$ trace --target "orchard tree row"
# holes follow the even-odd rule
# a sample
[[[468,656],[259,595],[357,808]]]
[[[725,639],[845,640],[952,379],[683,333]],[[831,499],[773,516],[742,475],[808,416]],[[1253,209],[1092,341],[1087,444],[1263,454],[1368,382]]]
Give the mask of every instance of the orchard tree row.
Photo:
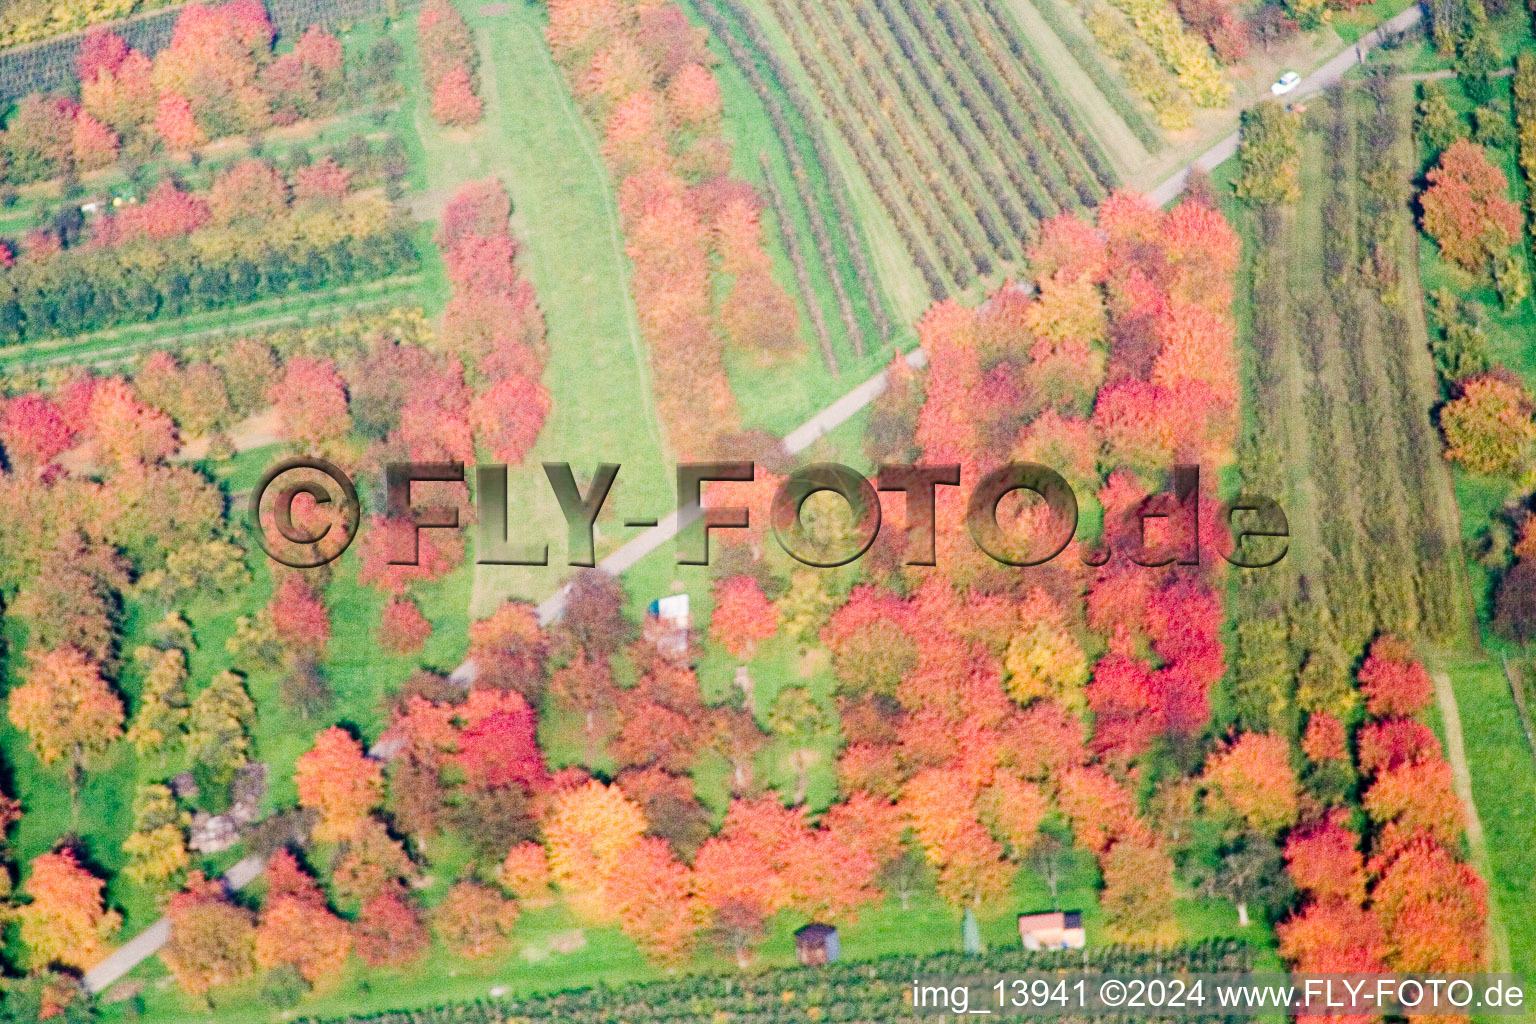
[[[316,25],[305,32],[282,54],[273,52],[274,30],[259,0],[234,0],[221,6],[187,5],[178,17],[171,43],[150,60],[113,33],[99,29],[86,36],[76,56],[79,95],[33,93],[23,98],[7,121],[0,145],[7,182],[23,183],[108,167],[126,158],[139,164],[163,151],[184,152],[212,140],[335,113],[343,99],[345,79],[342,44]]]
[[[292,291],[311,291],[410,272],[418,262],[411,227],[382,195],[352,189],[349,171],[329,160],[296,169],[291,182],[262,160],[246,159],[222,171],[205,194],[185,193],[172,178],[163,179],[142,203],[91,219],[60,217],[47,227],[30,231],[16,251],[6,242],[0,281],[0,338],[9,343],[83,332],[230,306]]]
[[[479,95],[478,50],[462,16],[449,0],[429,0],[418,13],[417,26],[422,74],[430,98],[432,115],[441,126],[468,127],[479,122],[484,104]]]

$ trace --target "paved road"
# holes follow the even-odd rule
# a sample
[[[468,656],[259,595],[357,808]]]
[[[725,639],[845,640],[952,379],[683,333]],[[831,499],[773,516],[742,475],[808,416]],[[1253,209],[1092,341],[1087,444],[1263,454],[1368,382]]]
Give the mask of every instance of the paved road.
[[[1357,46],[1345,49],[1305,78],[1298,87],[1286,96],[1286,101],[1293,101],[1318,92],[1340,81],[1349,70],[1359,64],[1364,56],[1379,46],[1382,39],[1412,28],[1424,17],[1424,8],[1415,4],[1361,38]],[[1169,178],[1148,194],[1158,206],[1166,205],[1183,191],[1191,169],[1195,167],[1209,171],[1237,153],[1240,132],[1234,131]]]

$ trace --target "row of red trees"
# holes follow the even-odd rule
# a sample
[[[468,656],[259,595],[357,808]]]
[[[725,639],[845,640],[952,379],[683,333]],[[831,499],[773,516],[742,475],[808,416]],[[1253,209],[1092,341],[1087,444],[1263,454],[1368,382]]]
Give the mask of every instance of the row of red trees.
[[[418,13],[417,22],[421,70],[430,98],[432,115],[440,125],[468,128],[481,120],[483,103],[479,95],[479,54],[467,25],[462,16],[449,0],[429,0]]]
[[[7,157],[9,180],[28,181],[56,176],[67,169],[91,170],[113,164],[122,151],[142,160],[160,148],[183,151],[213,139],[332,113],[339,102],[343,80],[343,49],[338,39],[318,27],[311,27],[284,54],[273,53],[274,31],[260,0],[233,0],[213,8],[197,2],[182,8],[170,44],[151,61],[108,30],[94,30],[85,38],[76,60],[81,100],[37,93],[24,98],[8,122],[0,147]]]
[[[773,278],[761,245],[760,200],[748,185],[730,177],[731,151],[721,127],[721,98],[702,31],[692,27],[677,4],[626,5],[607,0],[551,0],[546,38],[591,121],[604,133],[603,154],[619,183],[619,203],[634,274],[632,285],[650,355],[659,414],[679,457],[709,453],[716,439],[739,428],[739,417],[722,362],[723,346],[728,342],[760,358],[781,356],[800,348],[797,306]],[[715,304],[716,276],[730,279],[724,300]]]
[[[1353,824],[1347,805],[1328,808],[1291,833],[1284,850],[1288,871],[1303,900],[1301,908],[1278,928],[1282,953],[1303,972],[1458,972],[1487,968],[1487,884],[1459,857],[1464,827],[1461,806],[1435,733],[1421,720],[1433,694],[1433,682],[1404,642],[1387,636],[1376,641],[1357,675],[1366,711],[1350,742],[1344,724],[1325,713],[1311,716],[1303,745],[1308,759],[1316,765],[1352,763],[1362,780],[1367,827],[1363,835]]]

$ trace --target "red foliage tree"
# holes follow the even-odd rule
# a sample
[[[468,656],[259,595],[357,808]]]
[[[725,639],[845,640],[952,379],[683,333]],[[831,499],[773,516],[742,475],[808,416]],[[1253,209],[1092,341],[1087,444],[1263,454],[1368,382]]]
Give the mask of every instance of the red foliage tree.
[[[1308,717],[1306,730],[1302,739],[1302,750],[1312,762],[1347,761],[1349,757],[1347,738],[1343,723],[1337,718],[1324,712],[1314,712]]]
[[[82,110],[76,116],[73,131],[72,146],[75,163],[81,170],[95,170],[109,165],[116,161],[120,139],[118,134],[109,126]]]
[[[482,115],[483,102],[475,92],[468,68],[461,64],[455,67],[442,77],[432,92],[431,108],[434,119],[440,124],[448,126],[465,127],[478,123]]]
[[[365,754],[360,743],[344,730],[333,726],[317,734],[313,747],[298,758],[295,767],[295,780],[300,805],[318,811],[321,818],[314,831],[315,837],[323,841],[343,841],[354,836],[371,811],[381,803],[383,792],[382,765]]]
[[[300,168],[293,173],[292,192],[295,202],[318,200],[341,200],[351,192],[351,170],[337,163],[330,155],[318,161]]]
[[[76,55],[75,64],[78,79],[83,82],[93,81],[100,74],[115,74],[130,51],[127,44],[123,39],[107,29],[98,27],[87,31],[83,37]]]
[[[343,968],[352,946],[352,935],[345,922],[330,911],[320,890],[285,849],[272,856],[267,869],[269,888],[259,919],[255,939],[256,962],[264,967],[291,966],[311,985],[333,977]]]
[[[160,93],[155,122],[156,129],[164,140],[167,147],[173,150],[187,150],[206,141],[206,137],[195,121],[190,102],[178,93],[167,90]]]
[[[1284,853],[1288,871],[1296,887],[1317,900],[1344,900],[1358,905],[1364,903],[1366,892],[1366,877],[1364,863],[1359,851],[1360,837],[1345,826],[1344,815],[1336,814],[1323,821],[1295,831],[1288,836]]]
[[[295,356],[289,360],[282,380],[270,389],[268,397],[276,407],[285,437],[290,440],[317,446],[341,437],[350,429],[351,421],[344,384],[332,360]]]
[[[1297,914],[1277,926],[1276,931],[1281,954],[1299,973],[1379,973],[1386,970],[1387,941],[1380,922],[1375,914],[1350,901],[1332,900],[1308,904]],[[1364,1024],[1376,1018],[1375,1014],[1349,1017],[1330,1017],[1326,1019]]]
[[[1363,796],[1362,802],[1369,817],[1380,825],[1394,824],[1401,835],[1410,835],[1422,828],[1444,845],[1453,845],[1459,841],[1463,828],[1462,807],[1454,789],[1451,767],[1436,754],[1381,770]]]
[[[1395,637],[1384,636],[1375,641],[1357,676],[1369,713],[1375,716],[1412,716],[1427,707],[1433,695],[1433,683],[1424,667],[1413,658],[1411,647]]]
[[[384,606],[377,635],[378,644],[385,650],[395,654],[413,653],[420,650],[432,631],[432,627],[413,600],[394,598]]]
[[[318,660],[323,654],[330,637],[330,625],[329,614],[323,602],[299,573],[288,573],[280,580],[268,607],[271,622],[279,640],[293,653]]]
[[[1258,831],[1273,834],[1294,822],[1298,811],[1297,781],[1290,762],[1290,745],[1282,734],[1239,733],[1235,739],[1208,759],[1202,781],[1214,803],[1225,812],[1235,816],[1248,826]]]
[[[737,575],[717,582],[713,591],[715,606],[710,618],[710,637],[739,660],[747,661],[751,659],[758,643],[773,636],[777,629],[779,616],[777,608],[764,596],[757,581],[751,577]]]
[[[103,897],[105,882],[81,865],[74,850],[65,848],[33,859],[24,890],[32,900],[17,911],[20,937],[34,965],[43,966],[55,964],[85,970],[95,966],[108,952],[106,941],[122,923],[120,915],[106,909]]]
[[[1488,954],[1486,885],[1471,866],[1457,861],[1446,848],[1425,837],[1407,843],[1384,864],[1372,864],[1381,877],[1372,891],[1372,909],[1380,920],[1388,942],[1388,963],[1394,971],[1427,973],[1485,970]]]
[[[205,878],[200,871],[192,871],[184,888],[169,900],[170,936],[160,955],[181,988],[190,995],[204,995],[211,989],[234,985],[245,981],[254,971],[254,924],[250,911],[231,902],[222,880]]]
[[[419,913],[403,894],[388,891],[364,903],[353,927],[357,953],[371,967],[404,967],[418,960],[429,945],[429,936]]]
[[[535,380],[518,375],[500,379],[473,401],[470,412],[471,422],[481,443],[489,448],[497,461],[520,465],[536,440],[551,409],[551,399],[546,389]]]
[[[257,158],[249,158],[236,163],[221,172],[207,192],[207,202],[215,224],[224,225],[242,222],[254,223],[274,220],[286,212],[288,205],[288,187],[281,175],[271,164]]]
[[[1404,718],[1389,718],[1365,724],[1357,734],[1358,761],[1362,773],[1373,774],[1393,769],[1424,756],[1439,758],[1440,751],[1439,742],[1432,730],[1422,722]]]
[[[473,693],[462,714],[464,726],[458,737],[458,751],[452,759],[463,771],[468,785],[483,788],[494,788],[517,784],[534,791],[546,785],[548,777],[535,734],[537,723],[534,713],[522,696],[515,691],[493,692]]]
[[[0,407],[0,440],[7,463],[16,468],[39,468],[70,447],[74,438],[74,431],[66,421],[63,413],[54,402],[37,393],[28,393],[4,402]]]
[[[445,0],[432,0],[422,7],[416,20],[420,45],[422,74],[433,100],[433,114],[438,123],[465,126],[478,122],[481,114],[481,103],[476,93],[478,88],[475,71],[478,55],[467,25],[453,5]]]
[[[190,193],[181,191],[172,179],[164,179],[153,189],[141,204],[127,208],[115,215],[115,228],[120,239],[125,241],[140,237],[161,240],[187,235],[210,222],[212,215],[206,202]]]
[[[175,426],[166,414],[139,401],[128,384],[119,378],[111,378],[98,383],[91,395],[88,414],[90,435],[99,453],[114,460],[121,466],[155,462],[174,453],[178,447]]]
[[[1466,139],[1459,139],[1443,152],[1438,165],[1428,172],[1429,187],[1420,195],[1423,228],[1435,240],[1448,260],[1474,273],[1483,271],[1493,259],[1505,253],[1520,235],[1521,218],[1518,206],[1508,198],[1508,182],[1502,170],[1488,160],[1482,147]]]

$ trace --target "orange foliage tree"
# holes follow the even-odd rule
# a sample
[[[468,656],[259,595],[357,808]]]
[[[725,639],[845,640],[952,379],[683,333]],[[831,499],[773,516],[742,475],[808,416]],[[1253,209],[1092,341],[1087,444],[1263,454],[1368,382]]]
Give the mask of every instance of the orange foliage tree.
[[[85,970],[95,966],[108,953],[107,940],[121,925],[121,915],[105,908],[103,896],[105,883],[80,864],[73,849],[64,849],[35,858],[23,890],[31,900],[16,912],[20,925],[20,936],[32,965],[39,968],[55,964]]]
[[[1496,258],[1507,252],[1521,233],[1521,217],[1518,206],[1508,197],[1508,183],[1503,171],[1489,161],[1482,147],[1466,139],[1459,139],[1444,151],[1437,166],[1428,171],[1429,187],[1420,195],[1423,229],[1437,242],[1443,255],[1451,262],[1474,274],[1484,272]]]
[[[200,997],[212,989],[237,985],[250,978],[255,966],[255,927],[251,912],[230,902],[222,880],[205,878],[200,871],[192,871],[183,890],[172,897],[169,904],[170,937],[159,954],[184,992]]]
[[[311,986],[333,977],[341,970],[352,948],[352,935],[346,923],[330,911],[318,886],[287,850],[279,850],[269,861],[266,871],[268,890],[260,915],[255,937],[255,955],[258,965],[268,969],[282,965],[292,966]]]
[[[342,841],[352,838],[367,819],[370,812],[381,803],[383,794],[383,769],[380,763],[368,757],[357,740],[344,730],[333,726],[319,733],[311,750],[300,756],[295,764],[295,781],[301,806],[316,810],[320,816],[314,835],[322,841]]]

